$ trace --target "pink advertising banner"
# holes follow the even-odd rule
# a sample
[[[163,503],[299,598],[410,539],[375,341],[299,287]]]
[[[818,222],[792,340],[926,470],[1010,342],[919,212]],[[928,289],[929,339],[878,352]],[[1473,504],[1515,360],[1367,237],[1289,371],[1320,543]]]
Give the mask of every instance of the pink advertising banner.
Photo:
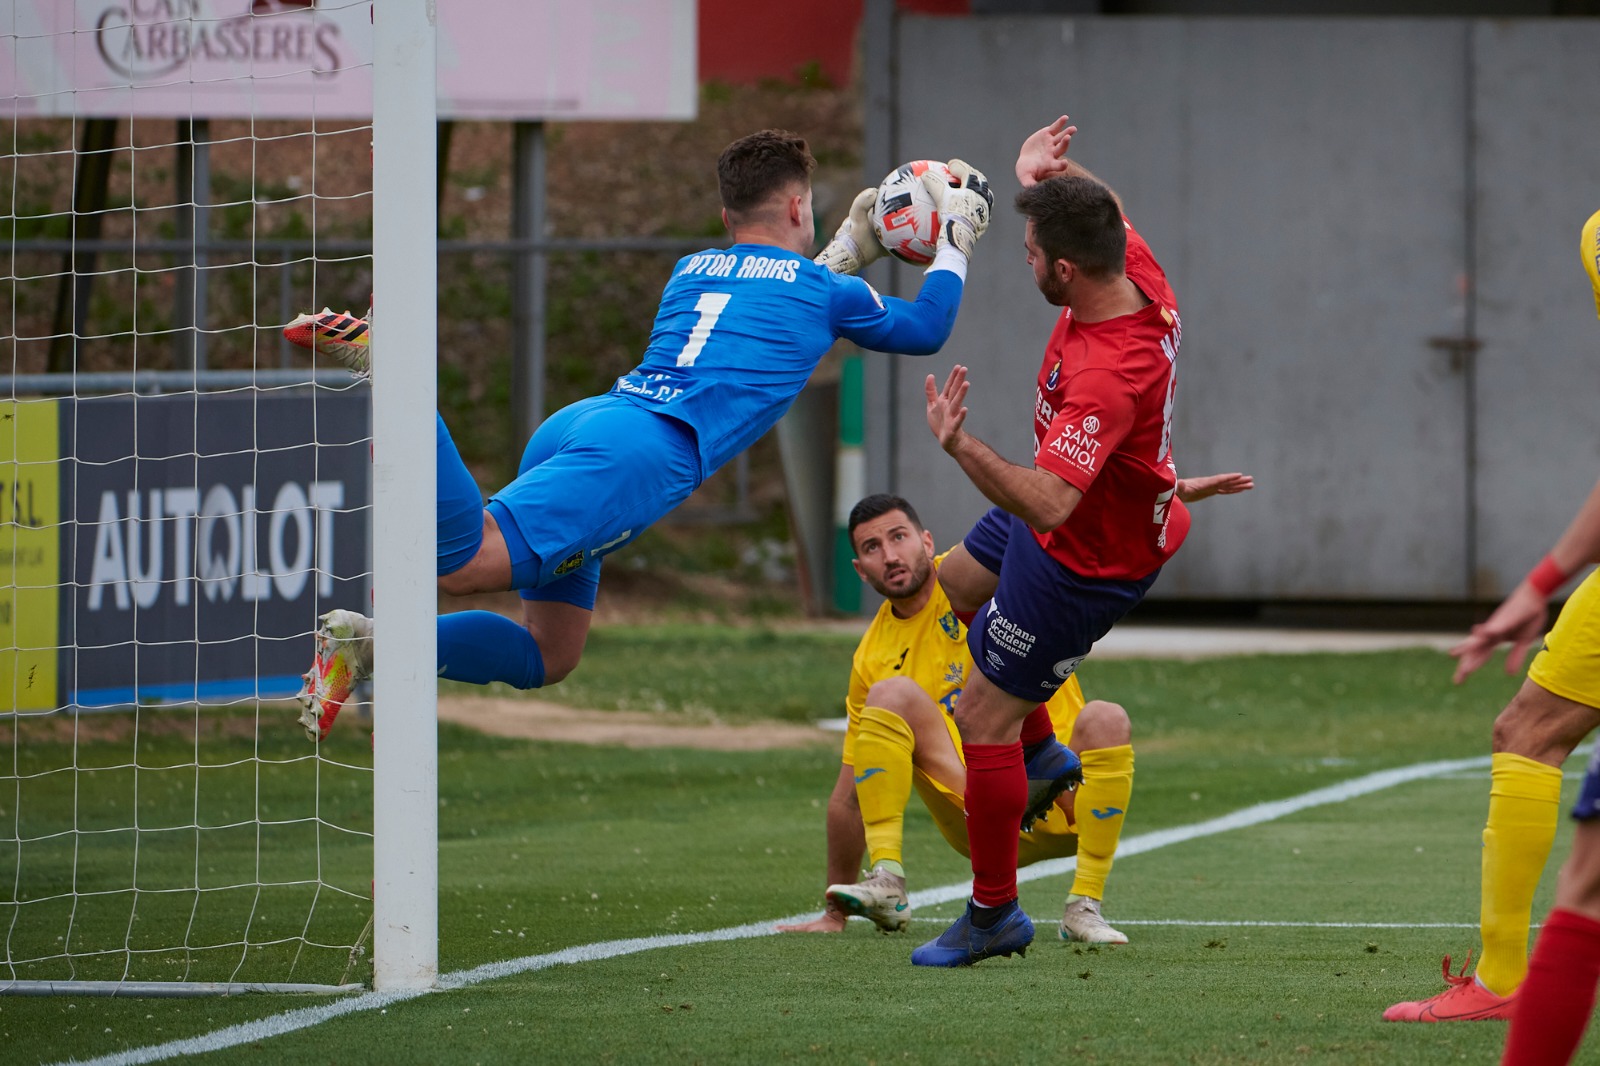
[[[0,117],[44,116],[369,119],[372,113],[371,20],[389,0],[173,0],[0,0]],[[437,0],[439,117],[469,119],[693,119],[696,102],[696,0]]]

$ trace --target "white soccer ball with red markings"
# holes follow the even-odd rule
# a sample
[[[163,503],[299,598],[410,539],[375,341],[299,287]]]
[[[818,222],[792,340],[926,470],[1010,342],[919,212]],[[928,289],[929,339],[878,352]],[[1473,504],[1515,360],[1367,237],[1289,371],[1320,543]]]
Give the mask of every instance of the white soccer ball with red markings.
[[[920,176],[929,170],[942,177],[953,187],[959,187],[959,182],[945,163],[931,160],[918,160],[903,164],[885,178],[878,188],[877,198],[871,213],[871,221],[876,235],[884,248],[903,262],[925,266],[933,261],[941,219],[931,197]]]

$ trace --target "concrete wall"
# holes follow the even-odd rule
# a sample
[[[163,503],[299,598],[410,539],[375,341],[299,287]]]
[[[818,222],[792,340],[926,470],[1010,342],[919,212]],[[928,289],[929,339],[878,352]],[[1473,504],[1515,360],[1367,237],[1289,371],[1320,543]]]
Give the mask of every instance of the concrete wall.
[[[899,360],[869,397],[871,464],[919,506],[941,545],[957,540],[986,504],[932,440],[922,419],[921,377],[961,361],[974,368],[969,427],[1017,462],[1030,459],[1032,381],[1055,314],[1036,293],[1022,258],[1022,224],[1009,206],[1015,150],[1026,133],[1065,111],[1081,127],[1072,155],[1113,187],[1171,277],[1185,325],[1173,448],[1182,473],[1245,469],[1259,479],[1253,495],[1198,504],[1193,533],[1151,595],[1166,598],[1411,600],[1444,602],[1503,595],[1560,530],[1600,469],[1600,332],[1576,256],[1578,226],[1600,203],[1600,140],[1592,136],[1600,93],[1600,23],[1594,20],[1054,18],[899,18],[889,146],[868,144],[868,158],[964,157],[988,171],[998,190],[996,221],[979,250],[953,341],[930,361]],[[897,267],[893,290],[913,294],[919,275]]]

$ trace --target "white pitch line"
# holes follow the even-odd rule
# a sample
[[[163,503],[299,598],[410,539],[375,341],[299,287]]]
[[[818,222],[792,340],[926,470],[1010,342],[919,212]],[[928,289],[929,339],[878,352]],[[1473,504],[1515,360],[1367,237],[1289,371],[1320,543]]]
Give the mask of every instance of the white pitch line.
[[[1274,820],[1314,807],[1341,802],[1410,782],[1490,766],[1489,755],[1466,759],[1423,763],[1382,771],[1278,801],[1255,805],[1204,822],[1141,834],[1120,841],[1115,854],[1118,860],[1148,851]],[[971,896],[971,880],[912,893],[909,899],[913,905],[933,905]],[[1019,871],[1018,883],[1051,877],[1074,870],[1077,862],[1076,856],[1038,862]]]
[[[1301,928],[1344,929],[1383,929],[1406,930],[1433,929],[1478,929],[1479,922],[1404,923],[1386,922],[1335,922],[1260,920],[1127,919],[1119,916],[1108,920],[1117,926],[1154,926],[1203,928],[1218,927]],[[946,917],[913,917],[912,922],[948,925],[952,919]]]
[[[1490,766],[1489,756],[1468,759],[1430,762],[1378,772],[1279,801],[1260,804],[1196,824],[1135,835],[1120,841],[1116,854],[1122,858],[1276,820],[1318,806],[1339,803],[1410,782]],[[425,990],[367,993],[224,1028],[208,1034],[129,1050],[88,1060],[68,1060],[59,1066],[131,1066],[226,1049],[302,1030],[348,1014],[387,1007],[426,995]],[[438,991],[454,990],[501,978],[562,965],[598,961],[660,948],[687,946],[775,935],[774,924],[807,920],[816,914],[809,913],[703,932],[624,939],[581,945],[550,953],[496,962],[439,977]],[[929,906],[970,896],[971,882],[966,881],[911,893],[912,905]],[[1076,869],[1076,857],[1042,861],[1019,871],[1019,883],[1053,876]]]

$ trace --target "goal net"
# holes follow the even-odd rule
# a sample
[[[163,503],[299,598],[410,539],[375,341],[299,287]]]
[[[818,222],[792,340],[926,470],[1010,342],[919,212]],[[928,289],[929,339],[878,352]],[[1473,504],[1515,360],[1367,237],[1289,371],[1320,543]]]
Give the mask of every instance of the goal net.
[[[0,992],[323,990],[371,982],[375,783],[368,704],[352,700],[326,742],[308,740],[292,699],[311,660],[317,616],[335,606],[369,611],[373,570],[372,389],[329,359],[286,342],[282,329],[296,314],[328,307],[364,314],[373,288],[373,29],[370,3],[333,0],[0,0],[0,235],[4,241],[0,328],[8,371],[0,404]]]

